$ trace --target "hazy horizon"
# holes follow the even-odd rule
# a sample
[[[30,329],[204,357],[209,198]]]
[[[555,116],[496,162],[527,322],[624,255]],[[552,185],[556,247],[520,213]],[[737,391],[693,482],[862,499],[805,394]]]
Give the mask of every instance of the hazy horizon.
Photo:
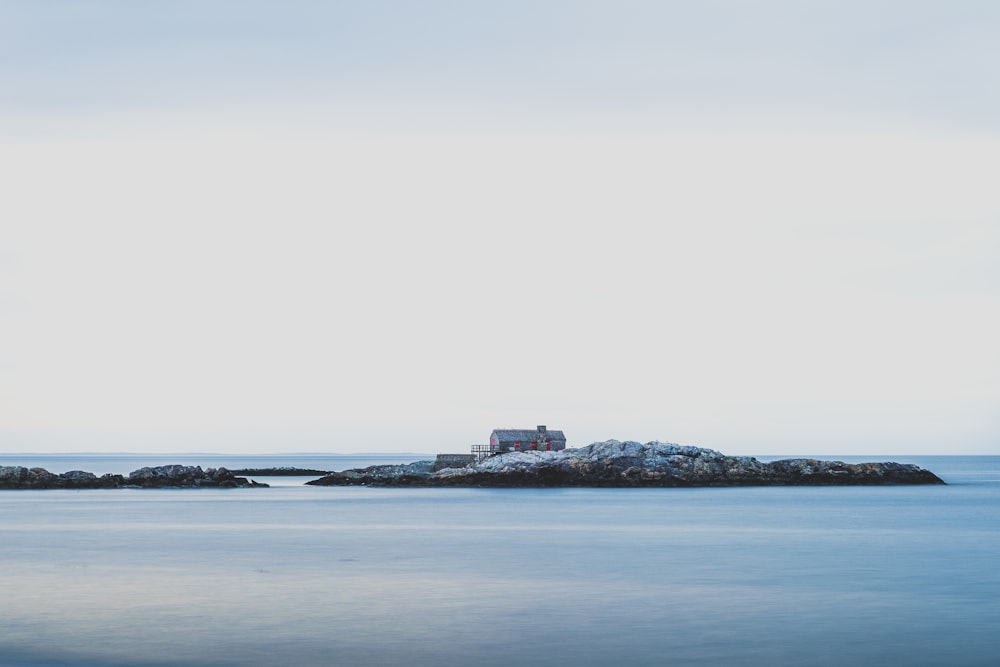
[[[9,3],[0,9],[0,424],[0,452],[462,452],[500,427],[564,429],[572,447],[607,439],[678,442],[738,454],[1000,454],[1000,85],[1000,5],[977,1],[828,3],[757,2],[439,2],[135,3],[101,0],[86,4]]]

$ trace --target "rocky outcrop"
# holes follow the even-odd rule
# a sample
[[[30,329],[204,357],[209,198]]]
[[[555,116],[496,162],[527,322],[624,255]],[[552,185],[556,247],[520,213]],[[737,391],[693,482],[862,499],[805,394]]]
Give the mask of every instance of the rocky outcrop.
[[[43,468],[29,468],[17,466],[0,467],[0,489],[80,489],[103,488],[117,488],[125,484],[124,479],[121,475],[106,474],[100,477],[92,473],[83,471],[71,471],[59,474],[52,473]]]
[[[147,488],[180,487],[212,487],[229,488],[266,487],[266,484],[258,483],[236,475],[224,467],[203,469],[199,466],[168,465],[155,467],[145,467],[130,473],[126,481],[126,485]]]
[[[553,452],[512,452],[493,456],[470,466],[434,471],[434,462],[424,461],[404,466],[377,466],[340,472],[306,483],[312,485],[428,486],[539,487],[575,486],[580,487],[691,487],[718,486],[944,484],[942,480],[931,472],[910,464],[888,463],[847,464],[842,462],[807,459],[790,459],[764,463],[752,457],[727,456],[713,450],[661,442],[640,443],[611,440],[576,449]]]
[[[320,479],[306,482],[307,485],[319,485],[323,486],[332,485],[346,486],[353,485],[419,485],[424,481],[436,476],[434,461],[419,461],[408,464],[398,464],[376,465],[358,469],[351,469],[340,472],[334,472]]]
[[[329,474],[332,471],[324,470],[308,469],[293,467],[273,467],[269,468],[248,468],[236,469],[232,471],[234,475],[249,476],[320,476]]]
[[[132,472],[126,477],[115,474],[106,474],[99,477],[92,473],[83,471],[74,471],[58,474],[52,473],[42,468],[27,468],[18,466],[0,467],[0,489],[83,489],[135,487],[148,488],[196,487],[211,488],[231,488],[264,487],[268,486],[239,476],[224,468],[211,468],[204,470],[199,466],[168,465],[155,467],[146,467]]]

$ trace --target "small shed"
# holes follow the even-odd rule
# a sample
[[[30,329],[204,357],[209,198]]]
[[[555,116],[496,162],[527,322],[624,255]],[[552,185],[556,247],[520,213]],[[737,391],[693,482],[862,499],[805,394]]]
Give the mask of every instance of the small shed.
[[[548,430],[545,425],[540,425],[533,429],[494,429],[490,437],[489,450],[491,454],[513,451],[558,451],[566,448],[566,438],[561,430]]]

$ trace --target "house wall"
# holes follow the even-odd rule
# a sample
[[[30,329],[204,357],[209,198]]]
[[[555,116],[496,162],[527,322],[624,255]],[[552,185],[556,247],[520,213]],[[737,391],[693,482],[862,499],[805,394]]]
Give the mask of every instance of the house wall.
[[[516,429],[499,429],[490,434],[490,451],[498,453],[512,451],[527,451],[538,450],[537,444],[533,449],[532,443],[537,443],[539,439],[539,432],[531,429],[520,430]],[[566,445],[565,437],[558,437],[562,434],[558,431],[546,431],[546,445],[541,446],[541,451],[557,451],[565,449]]]
[[[537,441],[500,441],[493,449],[500,452],[515,451],[538,451]],[[565,449],[566,445],[566,440],[553,440],[551,439],[547,441],[546,445],[540,448],[541,451],[557,451]]]

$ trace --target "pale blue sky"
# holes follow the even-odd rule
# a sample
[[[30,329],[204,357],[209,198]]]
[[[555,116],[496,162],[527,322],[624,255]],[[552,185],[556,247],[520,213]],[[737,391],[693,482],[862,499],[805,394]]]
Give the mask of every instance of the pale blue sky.
[[[573,446],[607,438],[678,441],[738,453],[1000,453],[1000,195],[1000,5],[984,2],[625,2],[0,2],[0,314],[0,451],[462,451],[497,427],[547,425],[565,430]]]
[[[547,109],[571,114],[595,112],[753,114],[883,117],[899,122],[923,122],[996,130],[1000,113],[1000,90],[996,84],[1000,6],[992,2],[869,1],[865,2],[628,2],[292,2],[4,2],[0,36],[0,98],[7,113],[117,113],[222,107],[231,112],[240,105],[375,104],[386,100],[435,106],[504,107],[525,116]]]

